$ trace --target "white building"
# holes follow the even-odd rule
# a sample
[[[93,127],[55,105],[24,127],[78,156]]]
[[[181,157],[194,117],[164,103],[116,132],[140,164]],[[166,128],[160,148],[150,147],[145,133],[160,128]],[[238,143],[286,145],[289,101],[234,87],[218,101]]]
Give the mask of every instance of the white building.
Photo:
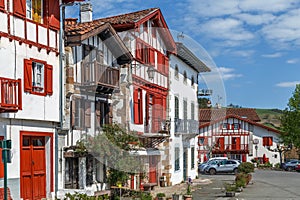
[[[239,160],[243,162],[249,162],[253,159],[257,159],[265,163],[269,161],[273,165],[280,162],[280,157],[279,152],[273,151],[273,150],[277,149],[280,144],[279,136],[281,132],[273,128],[264,125],[257,122],[258,117],[254,109],[246,109],[242,108],[238,109],[233,109],[229,108],[227,114],[225,109],[221,109],[217,111],[219,109],[212,109],[214,111],[209,111],[210,109],[200,109],[200,116],[203,119],[210,117],[212,121],[206,122],[200,124],[200,134],[198,137],[198,152],[199,161],[202,162],[206,160],[210,157],[226,156],[230,158]],[[219,114],[223,112],[223,117]]]
[[[51,197],[51,193],[55,191],[55,180],[56,176],[55,169],[55,160],[56,134],[60,119],[60,105],[59,101],[60,93],[59,86],[60,82],[59,65],[59,0],[39,1],[43,3],[30,4],[30,1],[22,0],[0,0],[0,7],[0,83],[0,139],[12,140],[11,159],[11,163],[8,163],[8,185],[13,199],[38,199]],[[1,174],[0,187],[3,187],[3,163],[0,163]]]
[[[165,155],[167,158],[163,161],[164,167],[163,172],[166,175],[168,184],[171,185],[177,184],[183,181],[186,181],[189,177],[193,179],[197,176],[197,142],[196,137],[199,131],[198,110],[198,100],[197,96],[198,86],[198,76],[200,72],[207,72],[211,70],[199,59],[182,43],[177,43],[177,55],[173,54],[170,55],[169,89],[169,117],[171,122],[170,137],[168,141],[168,148]]]

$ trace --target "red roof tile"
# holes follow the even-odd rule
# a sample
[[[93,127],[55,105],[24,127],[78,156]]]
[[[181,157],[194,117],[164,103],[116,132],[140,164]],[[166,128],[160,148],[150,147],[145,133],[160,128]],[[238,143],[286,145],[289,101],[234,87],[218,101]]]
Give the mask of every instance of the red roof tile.
[[[200,124],[221,119],[227,116],[228,115],[235,115],[240,117],[241,118],[247,119],[254,122],[259,122],[260,120],[259,116],[257,114],[255,109],[251,108],[218,108],[220,109],[214,108],[211,108],[207,109],[200,109],[199,112],[199,120]]]

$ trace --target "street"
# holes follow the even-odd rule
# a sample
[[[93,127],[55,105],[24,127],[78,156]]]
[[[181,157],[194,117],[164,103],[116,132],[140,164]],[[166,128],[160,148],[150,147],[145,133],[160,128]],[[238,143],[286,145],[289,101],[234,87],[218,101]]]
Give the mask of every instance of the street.
[[[300,182],[300,173],[294,172],[279,171],[267,170],[255,170],[255,173],[253,173],[253,184],[247,186],[242,192],[237,194],[236,197],[232,198],[231,199],[242,199],[249,200],[253,199],[266,200],[295,200],[300,198],[299,184]],[[230,199],[225,197],[222,187],[224,186],[224,182],[229,182],[234,180],[235,176],[232,174],[224,174],[220,175],[213,175],[215,176],[207,175],[201,175],[201,178],[207,178],[212,180],[212,184],[200,186],[202,187],[193,193],[193,199],[198,200],[205,199],[209,200],[216,199]]]

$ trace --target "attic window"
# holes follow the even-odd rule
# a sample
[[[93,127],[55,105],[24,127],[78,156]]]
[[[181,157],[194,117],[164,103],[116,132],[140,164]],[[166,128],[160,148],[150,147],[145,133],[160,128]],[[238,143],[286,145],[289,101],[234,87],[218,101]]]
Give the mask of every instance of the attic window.
[[[183,75],[184,77],[184,81],[183,79],[184,83],[187,83],[187,74],[185,70]]]

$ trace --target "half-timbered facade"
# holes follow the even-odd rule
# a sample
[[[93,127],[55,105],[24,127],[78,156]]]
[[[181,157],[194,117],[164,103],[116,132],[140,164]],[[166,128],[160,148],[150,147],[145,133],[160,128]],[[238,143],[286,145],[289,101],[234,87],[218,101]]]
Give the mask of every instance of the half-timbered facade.
[[[8,185],[13,199],[39,199],[52,197],[51,193],[55,191],[55,137],[59,123],[59,112],[60,108],[59,99],[59,76],[59,42],[60,12],[59,5],[61,1],[57,0],[0,0],[0,94],[0,138],[12,141],[11,158],[11,163],[8,163]],[[2,169],[2,161],[0,161],[0,168]],[[3,187],[1,178],[1,187]]]
[[[81,4],[81,12],[85,12],[89,19],[82,17],[80,23],[75,19],[66,19],[65,24],[65,55],[66,57],[64,65],[65,79],[64,114],[66,121],[65,125],[66,129],[65,133],[61,135],[59,150],[62,154],[60,156],[61,160],[59,174],[59,192],[58,196],[63,197],[64,194],[69,192],[80,191],[93,195],[95,191],[104,191],[108,189],[106,177],[106,165],[89,152],[76,153],[87,135],[94,136],[101,133],[102,126],[113,123],[113,113],[112,113],[114,101],[112,96],[120,92],[120,77],[121,71],[127,71],[129,64],[132,60],[132,56],[119,37],[112,26],[108,23],[91,19],[91,4]],[[84,144],[88,150],[87,143]]]
[[[170,128],[170,139],[166,143],[168,147],[165,154],[166,159],[163,160],[163,172],[166,177],[167,184],[172,185],[177,184],[190,178],[195,179],[197,175],[197,142],[196,137],[199,131],[198,108],[197,94],[198,88],[198,76],[200,72],[207,72],[211,70],[191,51],[190,51],[188,47],[182,43],[176,43],[177,49],[177,54],[170,55],[170,68],[169,77],[170,81],[169,88],[169,113],[171,130]]]
[[[143,145],[147,149],[142,152],[145,162],[144,172],[147,178],[141,180],[138,175],[131,178],[130,188],[138,189],[142,186],[146,187],[150,187],[159,183],[158,177],[162,174],[160,167],[161,153],[158,147],[169,135],[169,128],[166,122],[168,118],[167,115],[167,107],[169,62],[168,53],[176,51],[176,46],[161,12],[157,7],[149,9],[101,19],[98,21],[110,23],[116,30],[134,57],[129,74],[131,75],[129,83],[130,93],[129,100],[130,106],[125,112],[131,113],[127,119],[123,118],[122,124],[125,124],[128,130],[137,132]]]
[[[208,112],[216,114],[212,121],[202,123],[200,118],[200,133],[198,137],[198,156],[200,163],[206,160],[210,157],[226,156],[230,158],[239,160],[243,162],[249,162],[253,159],[260,159],[264,158],[264,162],[269,161],[272,165],[280,162],[279,152],[271,151],[279,145],[279,137],[280,131],[261,124],[252,120],[259,119],[254,109],[246,109],[240,108],[238,112],[234,112],[234,110],[228,111],[231,113],[239,113],[243,115],[227,114],[221,117],[220,113],[226,109],[221,109],[219,113],[220,118],[216,119],[218,111],[207,111],[210,109],[200,109],[200,117],[206,118]]]

